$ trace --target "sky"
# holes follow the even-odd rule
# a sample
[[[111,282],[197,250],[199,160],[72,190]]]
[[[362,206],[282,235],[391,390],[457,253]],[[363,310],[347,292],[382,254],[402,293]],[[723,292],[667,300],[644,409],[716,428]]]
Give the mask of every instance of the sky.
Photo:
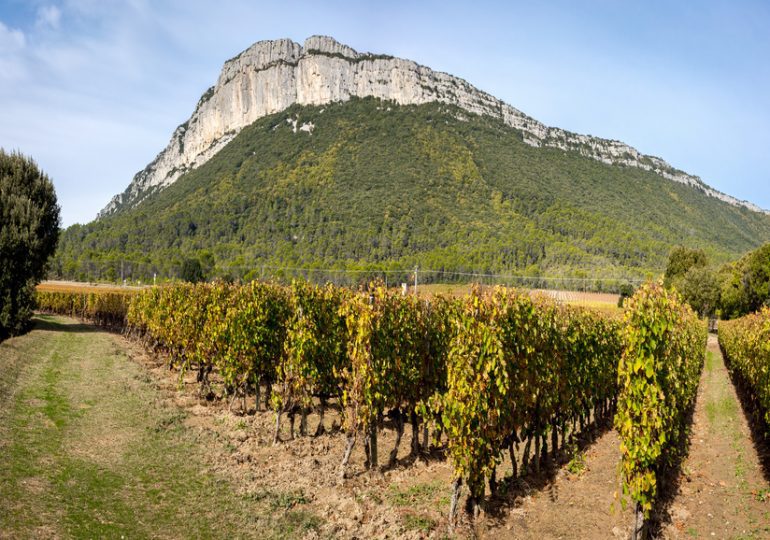
[[[189,118],[201,94],[214,83],[224,62],[258,40],[288,37],[301,43],[311,34],[329,35],[357,50],[403,57],[460,77],[548,125],[629,143],[643,153],[656,155],[721,191],[770,210],[770,4],[767,0],[676,2],[661,0],[530,1],[470,2],[398,0],[379,1],[131,0],[0,0],[0,147],[32,156],[54,182],[62,211],[63,226],[88,222],[166,146],[175,127]]]

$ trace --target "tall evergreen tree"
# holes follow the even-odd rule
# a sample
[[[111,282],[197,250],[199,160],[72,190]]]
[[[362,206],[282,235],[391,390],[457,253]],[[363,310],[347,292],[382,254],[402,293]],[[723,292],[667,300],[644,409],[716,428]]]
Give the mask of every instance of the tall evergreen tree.
[[[38,167],[32,159],[15,152],[9,154],[0,148],[0,339],[22,332],[28,324],[34,307],[34,286],[43,278],[47,261],[54,252],[58,242],[60,222],[60,211],[52,182]]]

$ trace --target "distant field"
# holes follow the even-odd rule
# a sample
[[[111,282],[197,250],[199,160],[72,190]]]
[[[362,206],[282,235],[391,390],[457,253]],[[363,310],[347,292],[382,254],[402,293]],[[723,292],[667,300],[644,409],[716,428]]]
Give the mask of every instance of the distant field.
[[[60,281],[52,280],[40,283],[36,288],[41,291],[58,292],[88,292],[92,291],[107,292],[123,292],[133,290],[139,290],[143,288],[138,286],[120,286],[112,284],[76,282],[72,281]]]
[[[619,295],[615,294],[590,292],[571,291],[540,289],[534,289],[529,291],[533,295],[542,295],[553,299],[562,304],[575,305],[609,311],[616,311]],[[428,284],[424,285],[418,285],[418,294],[429,296],[440,294],[456,296],[461,296],[469,293],[473,285],[469,284]]]

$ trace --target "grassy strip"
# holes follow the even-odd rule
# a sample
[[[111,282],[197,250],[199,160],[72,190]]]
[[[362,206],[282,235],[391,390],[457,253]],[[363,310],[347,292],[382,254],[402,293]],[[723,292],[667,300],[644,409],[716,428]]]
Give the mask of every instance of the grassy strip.
[[[115,337],[57,317],[44,317],[30,334],[0,344],[0,445],[4,457],[0,464],[0,530],[12,537],[56,536],[77,537],[130,538],[299,537],[320,525],[320,520],[299,504],[288,509],[279,504],[286,494],[275,492],[257,501],[237,493],[229,481],[206,470],[201,441],[183,425],[184,416],[162,402],[140,367],[128,360],[115,342]]]

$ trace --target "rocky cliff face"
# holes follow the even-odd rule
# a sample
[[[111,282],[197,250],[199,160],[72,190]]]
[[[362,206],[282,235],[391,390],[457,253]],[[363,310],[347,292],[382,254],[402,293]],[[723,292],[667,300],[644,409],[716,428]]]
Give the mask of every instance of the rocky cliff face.
[[[427,68],[411,61],[387,56],[359,53],[329,37],[312,36],[302,46],[288,39],[258,42],[225,63],[216,85],[204,93],[190,119],[176,129],[167,147],[143,170],[138,173],[124,193],[118,195],[100,212],[99,218],[123,208],[136,205],[148,195],[171,184],[186,172],[203,164],[227,144],[242,129],[261,117],[284,110],[293,104],[316,105],[347,100],[353,97],[374,97],[404,105],[421,104],[435,101],[453,104],[472,113],[500,118],[508,125],[522,131],[526,143],[535,146],[546,146],[575,151],[602,162],[651,170],[668,179],[690,185],[727,202],[760,211],[758,207],[712,189],[696,177],[675,169],[659,158],[644,155],[622,142],[575,134],[561,129],[548,127],[459,78]]]

